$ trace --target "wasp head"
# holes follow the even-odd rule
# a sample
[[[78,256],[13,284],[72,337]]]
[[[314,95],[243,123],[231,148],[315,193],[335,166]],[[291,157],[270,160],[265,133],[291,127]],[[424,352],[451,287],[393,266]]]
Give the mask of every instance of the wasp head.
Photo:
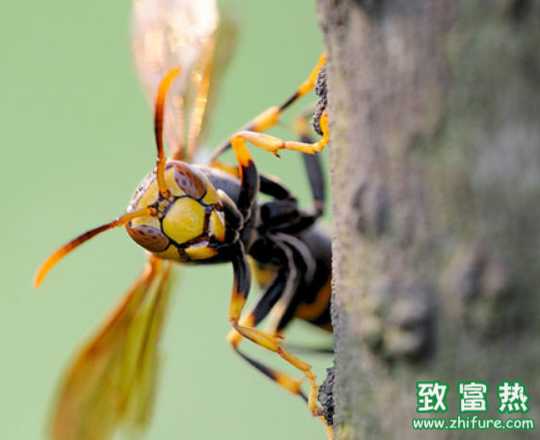
[[[116,227],[125,226],[130,236],[145,249],[162,258],[180,261],[188,261],[208,259],[216,255],[219,243],[225,241],[225,224],[222,204],[214,187],[202,171],[196,167],[180,161],[166,159],[163,146],[163,123],[165,96],[172,82],[180,73],[180,69],[176,67],[169,70],[160,83],[156,96],[154,118],[154,128],[157,151],[156,165],[154,171],[147,175],[135,193],[129,205],[127,213],[110,222],[84,232],[59,248],[48,257],[38,269],[34,282],[35,286],[39,286],[49,271],[69,253],[97,235]]]
[[[214,186],[200,169],[179,161],[168,161],[164,173],[167,191],[160,193],[155,171],[145,177],[137,189],[128,207],[128,212],[135,212],[145,208],[151,208],[149,216],[136,217],[126,224],[126,228],[132,239],[145,249],[162,258],[182,261],[197,260],[212,254],[210,246],[212,242],[223,242],[225,234],[225,227],[222,206]]]

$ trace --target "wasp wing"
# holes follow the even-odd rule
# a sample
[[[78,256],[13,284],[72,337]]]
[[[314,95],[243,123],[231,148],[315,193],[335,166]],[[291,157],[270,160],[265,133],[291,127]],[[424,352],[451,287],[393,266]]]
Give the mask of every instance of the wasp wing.
[[[237,45],[238,31],[238,23],[235,15],[229,10],[224,10],[221,15],[219,25],[216,32],[216,36],[213,51],[213,59],[209,58],[207,64],[203,56],[200,66],[201,78],[203,78],[202,87],[199,88],[198,96],[204,96],[203,106],[199,106],[195,105],[191,116],[188,138],[188,160],[193,160],[209,128],[212,112],[215,105],[219,85],[228,66]],[[204,97],[205,77],[209,86]],[[202,107],[202,112],[198,112],[199,108]],[[201,157],[201,163],[206,158]]]
[[[165,136],[174,159],[190,160],[199,146],[201,134],[206,126],[207,109],[213,100],[216,78],[226,65],[226,59],[234,47],[236,33],[231,14],[227,15],[220,22],[216,0],[134,0],[133,5],[132,32],[132,44],[135,63],[140,80],[151,103],[161,78],[173,67],[180,66],[182,70],[182,75],[172,88],[165,113]]]
[[[110,439],[119,426],[141,431],[146,426],[152,413],[159,362],[158,343],[169,302],[170,293],[169,284],[170,264],[152,258],[147,268],[128,291],[122,302],[98,331],[76,356],[61,383],[51,423],[51,437],[55,440],[101,440]]]
[[[172,89],[165,116],[165,136],[172,151],[184,149],[185,140],[183,135],[185,122],[183,108],[194,100],[193,81],[200,78],[198,66],[203,55],[212,48],[214,36],[218,23],[217,0],[134,0],[133,5],[132,32],[132,43],[135,62],[139,77],[148,97],[152,100],[159,82],[167,71],[173,67],[180,66],[183,73]]]

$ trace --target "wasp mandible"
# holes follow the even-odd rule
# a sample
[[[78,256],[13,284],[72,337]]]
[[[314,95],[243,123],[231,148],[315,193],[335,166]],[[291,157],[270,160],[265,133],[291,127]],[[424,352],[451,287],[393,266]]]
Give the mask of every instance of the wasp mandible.
[[[326,61],[323,55],[308,77],[283,104],[269,108],[232,135],[227,142],[216,150],[208,164],[191,164],[201,142],[212,86],[217,35],[226,24],[219,25],[216,0],[134,0],[133,46],[137,69],[144,87],[154,97],[154,131],[157,154],[155,166],[136,189],[125,214],[110,222],[85,232],[59,248],[38,269],[34,285],[39,286],[49,271],[65,256],[79,246],[104,231],[123,226],[131,238],[148,252],[147,267],[103,325],[79,352],[63,377],[51,424],[51,436],[56,440],[108,439],[120,425],[143,428],[151,416],[158,359],[158,342],[168,308],[171,263],[192,264],[230,263],[233,269],[234,280],[228,313],[231,331],[227,338],[232,347],[244,360],[283,388],[305,400],[311,412],[325,423],[317,403],[317,380],[309,364],[291,353],[283,345],[283,331],[293,318],[301,318],[331,332],[330,312],[331,248],[329,238],[316,224],[324,209],[324,179],[317,156],[304,156],[314,198],[314,207],[310,210],[301,209],[292,193],[280,182],[259,172],[248,149],[249,143],[275,154],[287,149],[311,154],[319,151],[329,142],[328,117],[325,109],[317,119],[321,139],[315,142],[301,128],[302,140],[287,141],[262,133],[277,124],[283,112],[297,100],[313,90]],[[240,351],[240,344],[244,338],[273,352],[302,373],[310,387],[306,395],[301,387],[301,381],[267,366]],[[252,272],[264,291],[252,310],[247,314],[243,312],[251,284]],[[230,148],[234,151],[236,166],[228,166],[219,161],[220,154]],[[268,332],[257,329],[258,324],[270,314],[273,321]],[[258,194],[269,195],[270,201],[260,202]],[[171,153],[165,156],[165,138]]]

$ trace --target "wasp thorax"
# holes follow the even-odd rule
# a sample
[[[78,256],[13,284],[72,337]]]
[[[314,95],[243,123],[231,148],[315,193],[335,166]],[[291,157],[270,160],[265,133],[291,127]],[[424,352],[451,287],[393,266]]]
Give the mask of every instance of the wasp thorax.
[[[169,195],[165,198],[159,193],[155,171],[148,174],[136,190],[128,207],[128,212],[148,207],[155,208],[156,215],[134,218],[127,226],[128,234],[142,247],[162,258],[185,261],[209,258],[216,253],[212,245],[225,239],[225,228],[221,202],[213,185],[200,170],[183,162],[168,161],[165,171],[165,178]]]

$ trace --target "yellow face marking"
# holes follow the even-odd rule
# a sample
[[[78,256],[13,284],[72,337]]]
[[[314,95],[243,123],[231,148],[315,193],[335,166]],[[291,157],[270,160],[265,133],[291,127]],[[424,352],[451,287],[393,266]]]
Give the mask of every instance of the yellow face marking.
[[[210,234],[214,236],[217,240],[223,242],[225,239],[225,226],[224,222],[223,215],[214,210],[210,215],[209,226],[209,230]]]
[[[217,194],[217,192],[213,186],[214,185],[208,185],[207,187],[207,191],[205,195],[202,200],[203,200],[203,202],[209,205],[213,205],[219,202],[219,198]]]
[[[137,204],[134,206],[134,210],[144,208],[156,202],[158,198],[158,189],[157,184],[154,179],[143,191],[139,197]],[[135,219],[131,222],[134,222],[141,219]]]
[[[156,252],[155,255],[161,258],[170,260],[179,261],[181,260],[177,248],[173,245],[171,243],[165,251],[160,252]]]
[[[185,251],[188,256],[193,260],[202,260],[210,258],[218,254],[218,250],[214,249],[207,246],[199,246],[195,245],[186,248]]]
[[[203,232],[204,226],[205,211],[202,205],[196,201],[190,198],[182,198],[175,201],[163,219],[163,229],[167,236],[180,244],[200,236]]]

